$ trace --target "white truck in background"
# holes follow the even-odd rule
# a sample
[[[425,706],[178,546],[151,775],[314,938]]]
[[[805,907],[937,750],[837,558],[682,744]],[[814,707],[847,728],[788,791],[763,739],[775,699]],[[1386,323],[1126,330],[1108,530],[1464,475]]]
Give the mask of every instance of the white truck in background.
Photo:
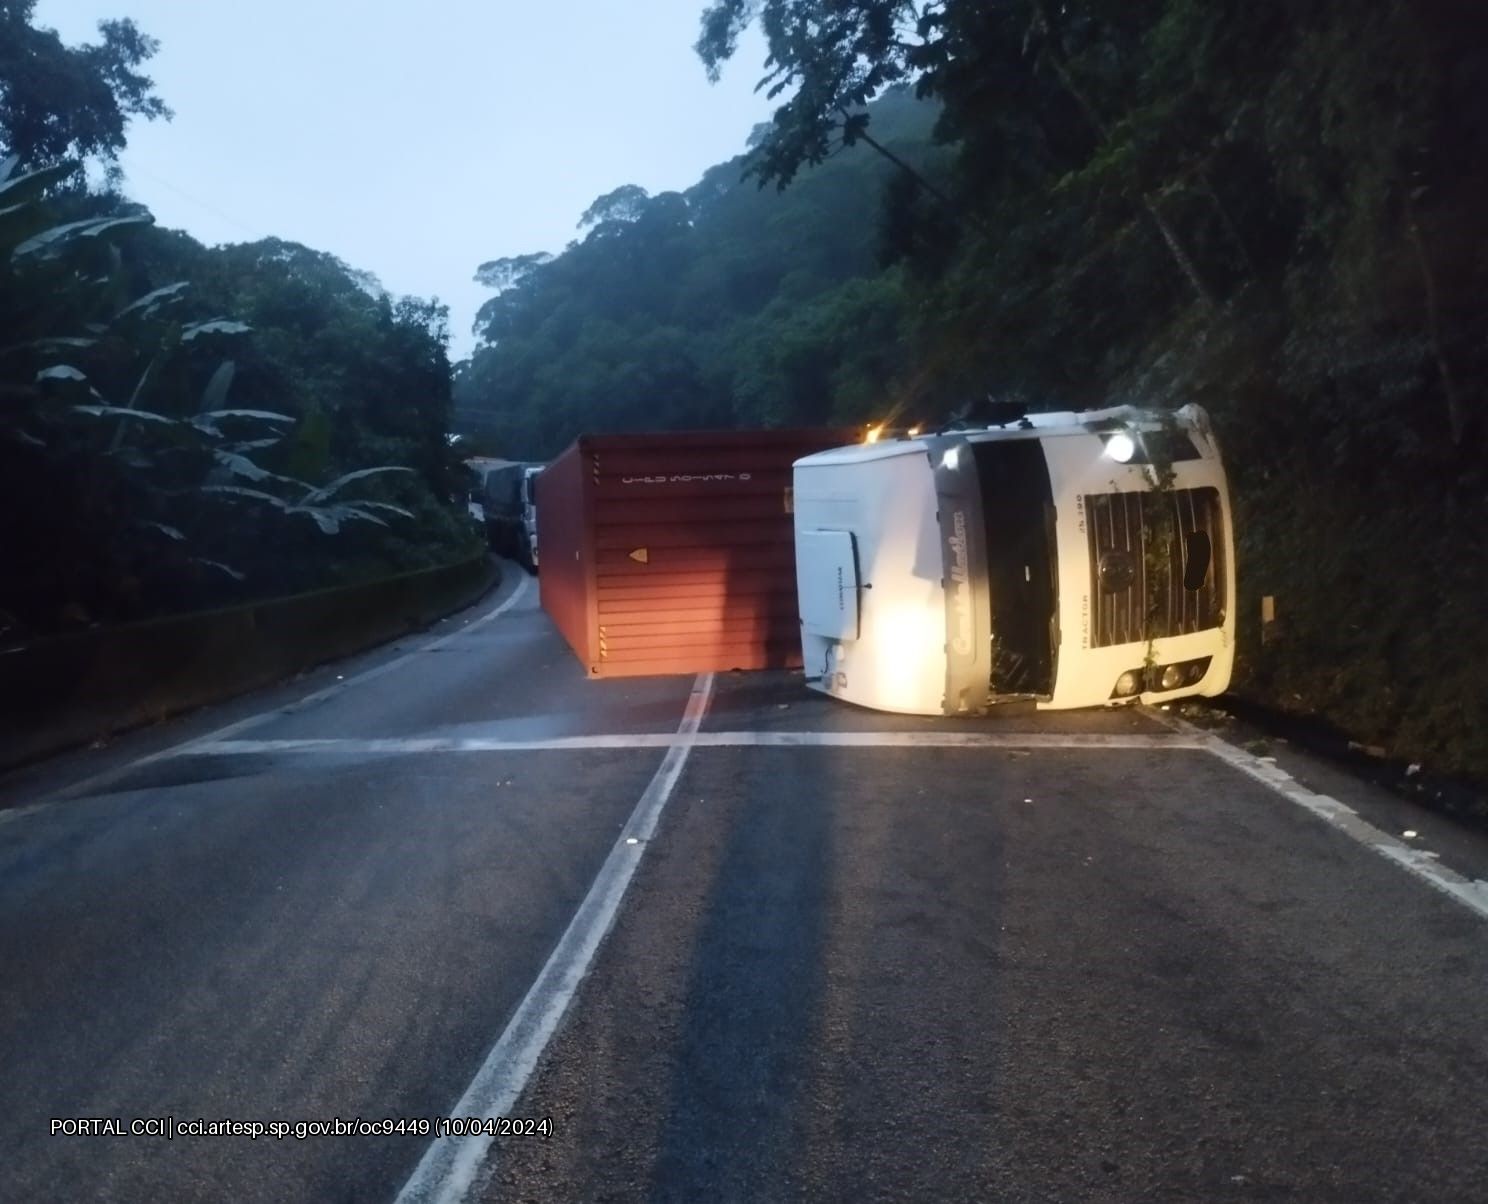
[[[1223,466],[1206,412],[1192,404],[1172,413],[1126,406],[1096,411],[1034,414],[1000,426],[869,442],[823,452],[795,461],[793,490],[797,577],[805,674],[813,688],[865,707],[912,714],[975,714],[1012,701],[1044,708],[1071,708],[1219,694],[1229,685],[1234,659],[1236,596],[1232,509]]]
[[[485,526],[489,545],[496,554],[519,562],[536,571],[536,531],[535,480],[544,465],[489,457],[473,457],[464,462],[473,475],[475,487],[468,500],[468,512]]]
[[[537,515],[537,484],[544,467],[543,465],[529,465],[524,471],[521,483],[522,522],[524,535],[527,567],[535,574],[538,568],[539,557]]]

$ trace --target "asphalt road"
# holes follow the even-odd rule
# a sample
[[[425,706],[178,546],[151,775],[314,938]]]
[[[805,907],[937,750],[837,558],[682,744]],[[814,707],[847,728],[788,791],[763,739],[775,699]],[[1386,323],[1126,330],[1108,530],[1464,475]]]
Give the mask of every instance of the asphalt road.
[[[1136,711],[1006,717],[967,724],[869,714],[809,694],[789,674],[588,683],[514,573],[502,594],[433,633],[206,713],[0,779],[0,1150],[0,1200],[414,1201],[463,1186],[485,1200],[1488,1201],[1488,927],[1488,848],[1331,779],[1310,783],[1355,808],[1336,812],[1270,765]],[[484,1108],[551,1121],[551,1135],[432,1141],[421,1134],[295,1136],[297,1122],[430,1119]],[[62,1135],[54,1118],[288,1124],[289,1135]],[[1440,859],[1363,826],[1418,825]]]

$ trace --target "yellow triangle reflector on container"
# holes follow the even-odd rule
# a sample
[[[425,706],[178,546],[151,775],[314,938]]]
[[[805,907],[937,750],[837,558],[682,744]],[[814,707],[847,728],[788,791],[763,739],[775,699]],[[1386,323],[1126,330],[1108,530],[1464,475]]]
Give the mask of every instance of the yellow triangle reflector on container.
[[[644,564],[649,563],[649,551],[646,547],[631,551],[628,555],[631,560]]]

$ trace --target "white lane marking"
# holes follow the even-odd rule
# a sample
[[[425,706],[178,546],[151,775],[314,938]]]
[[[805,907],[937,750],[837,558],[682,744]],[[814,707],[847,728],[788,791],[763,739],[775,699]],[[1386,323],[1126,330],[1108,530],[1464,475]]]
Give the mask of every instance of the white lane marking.
[[[3,811],[0,811],[0,826],[26,817],[41,811],[47,806],[49,802],[43,802],[31,804]]]
[[[447,1111],[450,1116],[495,1118],[508,1115],[567,1010],[598,949],[611,928],[625,894],[671,794],[681,774],[711,696],[714,677],[711,673],[697,677],[674,740],[561,939],[459,1101]],[[487,1137],[445,1137],[434,1140],[398,1196],[395,1204],[454,1204],[465,1199],[482,1167],[493,1138]]]
[[[279,706],[225,725],[201,736],[135,759],[122,766],[102,771],[74,783],[35,803],[0,813],[0,823],[32,814],[55,802],[87,796],[89,792],[112,784],[143,767],[168,758],[195,753],[201,746],[216,744],[287,714],[291,714],[390,672],[419,656],[446,646],[506,613],[526,595],[531,579],[524,574],[511,596],[489,612],[449,633],[396,658],[308,695],[287,706]]]
[[[1014,733],[915,732],[723,731],[719,732],[603,734],[530,740],[472,737],[345,738],[217,741],[181,750],[178,755],[207,756],[261,754],[399,755],[403,754],[568,751],[669,748],[684,743],[691,747],[750,747],[951,748],[1033,750],[1137,749],[1208,750],[1206,739],[1181,736]]]
[[[1196,739],[1198,747],[1267,786],[1285,798],[1321,818],[1368,849],[1393,862],[1482,917],[1488,920],[1488,880],[1470,879],[1438,863],[1435,853],[1413,846],[1365,821],[1352,807],[1332,797],[1309,790],[1271,760],[1258,757],[1177,717],[1153,714],[1173,731]]]

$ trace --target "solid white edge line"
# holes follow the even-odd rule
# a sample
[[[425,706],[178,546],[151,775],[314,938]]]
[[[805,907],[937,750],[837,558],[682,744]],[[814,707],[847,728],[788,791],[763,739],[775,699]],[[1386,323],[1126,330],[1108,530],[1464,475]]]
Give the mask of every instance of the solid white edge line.
[[[1180,718],[1150,711],[1151,715],[1173,731],[1194,738],[1196,746],[1275,791],[1289,801],[1326,821],[1329,825],[1443,893],[1481,917],[1488,920],[1488,881],[1471,879],[1438,863],[1434,854],[1404,842],[1360,817],[1356,810],[1337,799],[1309,790],[1284,770]]]
[[[549,1041],[563,1019],[598,950],[612,926],[629,885],[683,769],[711,697],[714,675],[710,673],[697,677],[676,736],[563,935],[458,1102],[449,1109],[449,1116],[495,1118],[509,1114]],[[396,1204],[454,1204],[465,1199],[485,1163],[493,1138],[483,1136],[436,1137],[396,1198]]]
[[[407,755],[437,753],[487,753],[541,751],[630,750],[670,747],[682,742],[697,748],[750,747],[948,748],[1026,750],[1206,750],[1206,742],[1178,735],[1015,734],[932,732],[718,731],[714,732],[602,734],[531,740],[509,740],[481,737],[430,737],[340,738],[221,741],[186,749],[180,755],[204,756],[274,754]]]
[[[36,802],[0,813],[0,822],[34,813],[58,801],[86,797],[90,791],[115,782],[140,768],[171,757],[194,754],[202,746],[216,744],[275,719],[331,697],[347,689],[384,675],[425,653],[439,649],[506,613],[525,595],[532,579],[524,574],[517,587],[507,599],[487,613],[455,630],[394,659],[305,696],[292,703],[237,720],[205,734],[133,760],[122,766],[102,771],[63,788]]]

